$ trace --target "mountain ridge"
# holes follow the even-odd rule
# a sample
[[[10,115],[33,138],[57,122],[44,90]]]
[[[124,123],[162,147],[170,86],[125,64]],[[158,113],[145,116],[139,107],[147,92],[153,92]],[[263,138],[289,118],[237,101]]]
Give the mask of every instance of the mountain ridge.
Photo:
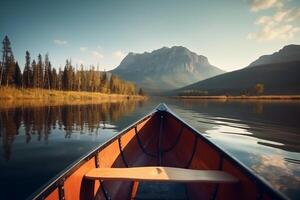
[[[164,47],[151,51],[152,52],[136,53],[130,52],[121,62],[119,66],[112,70],[111,72],[119,76],[123,79],[134,82],[139,86],[150,92],[161,92],[182,87],[219,74],[224,73],[224,71],[210,64],[207,57],[197,54],[182,46],[173,46],[172,48]]]
[[[300,45],[292,44],[288,44],[290,45],[286,45],[278,51],[271,54],[265,55],[260,56],[259,58],[248,65],[248,67],[250,67],[267,64],[287,62],[292,61],[296,61],[300,60]]]
[[[300,94],[300,45],[293,44],[285,46],[275,53],[268,55],[263,55],[246,67],[239,70],[234,71],[215,76],[169,92],[169,95],[177,95],[179,94],[188,95],[188,93],[196,93],[200,95],[206,94],[207,95],[248,95],[254,94],[254,86],[259,83],[264,85],[264,94]]]

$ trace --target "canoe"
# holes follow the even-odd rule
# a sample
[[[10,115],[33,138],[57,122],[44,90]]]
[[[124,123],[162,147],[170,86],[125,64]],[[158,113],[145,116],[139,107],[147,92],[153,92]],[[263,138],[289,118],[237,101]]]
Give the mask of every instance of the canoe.
[[[30,196],[29,199],[63,200],[92,199],[214,199],[259,199],[263,200],[278,199],[288,199],[285,195],[274,189],[265,181],[248,168],[208,139],[175,114],[165,104],[161,104],[144,117],[126,128],[112,138],[77,161]]]

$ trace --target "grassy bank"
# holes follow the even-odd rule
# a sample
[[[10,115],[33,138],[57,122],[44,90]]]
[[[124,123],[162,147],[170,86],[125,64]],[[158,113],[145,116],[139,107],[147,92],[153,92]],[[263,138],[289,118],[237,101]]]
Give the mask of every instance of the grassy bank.
[[[4,100],[15,101],[22,100],[57,101],[85,101],[89,100],[98,101],[117,100],[132,99],[144,99],[145,97],[137,95],[110,94],[101,93],[95,92],[88,92],[66,91],[49,90],[43,89],[25,89],[10,87],[0,87],[0,100]]]
[[[238,96],[229,96],[222,95],[218,96],[175,96],[171,98],[184,99],[211,99],[228,100],[300,100],[300,95],[267,95],[249,96],[244,95]]]

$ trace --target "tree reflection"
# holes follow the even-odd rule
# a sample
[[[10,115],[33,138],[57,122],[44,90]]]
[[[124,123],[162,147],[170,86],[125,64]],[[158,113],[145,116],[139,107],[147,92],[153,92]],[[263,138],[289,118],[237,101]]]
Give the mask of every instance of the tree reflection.
[[[7,111],[9,110],[0,113],[0,117],[1,133],[2,141],[4,152],[4,156],[6,160],[9,160],[11,155],[11,147],[14,141],[16,135],[20,134],[18,132],[21,123],[21,119],[20,114],[21,114],[19,109],[16,109],[12,111]]]
[[[98,134],[100,128],[105,129],[107,123],[114,123],[125,114],[133,111],[139,102],[136,101],[123,101],[125,102],[103,103],[99,104],[77,105],[46,106],[36,107],[30,107],[0,108],[0,136],[2,139],[2,147],[4,151],[4,156],[6,160],[10,160],[12,146],[15,140],[15,136],[19,134],[20,129],[25,136],[25,142],[30,143],[33,135],[37,135],[37,140],[48,143],[48,137],[52,130],[55,129],[64,130],[65,134],[65,138],[71,138],[74,131],[80,132],[82,134],[90,133],[93,134]]]
[[[257,101],[256,103],[255,101],[254,108],[254,112],[257,114],[263,114],[263,102],[259,101]]]

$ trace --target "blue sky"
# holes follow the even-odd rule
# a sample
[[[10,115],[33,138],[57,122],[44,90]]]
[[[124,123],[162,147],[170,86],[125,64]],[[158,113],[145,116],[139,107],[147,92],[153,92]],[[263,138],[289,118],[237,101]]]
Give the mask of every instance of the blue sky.
[[[238,69],[246,66],[261,55],[271,53],[278,50],[288,44],[300,44],[300,0],[219,0],[205,1],[197,0],[193,1],[183,0],[121,0],[117,1],[107,0],[11,0],[1,0],[0,27],[0,36],[2,40],[6,34],[10,37],[14,54],[23,69],[25,53],[29,49],[32,58],[36,58],[39,52],[43,55],[48,52],[52,63],[54,67],[64,66],[66,58],[71,58],[73,64],[83,63],[84,65],[97,64],[103,69],[109,70],[117,66],[125,55],[129,52],[140,53],[160,48],[164,46],[184,46],[199,54],[207,56],[211,64],[227,71]]]

